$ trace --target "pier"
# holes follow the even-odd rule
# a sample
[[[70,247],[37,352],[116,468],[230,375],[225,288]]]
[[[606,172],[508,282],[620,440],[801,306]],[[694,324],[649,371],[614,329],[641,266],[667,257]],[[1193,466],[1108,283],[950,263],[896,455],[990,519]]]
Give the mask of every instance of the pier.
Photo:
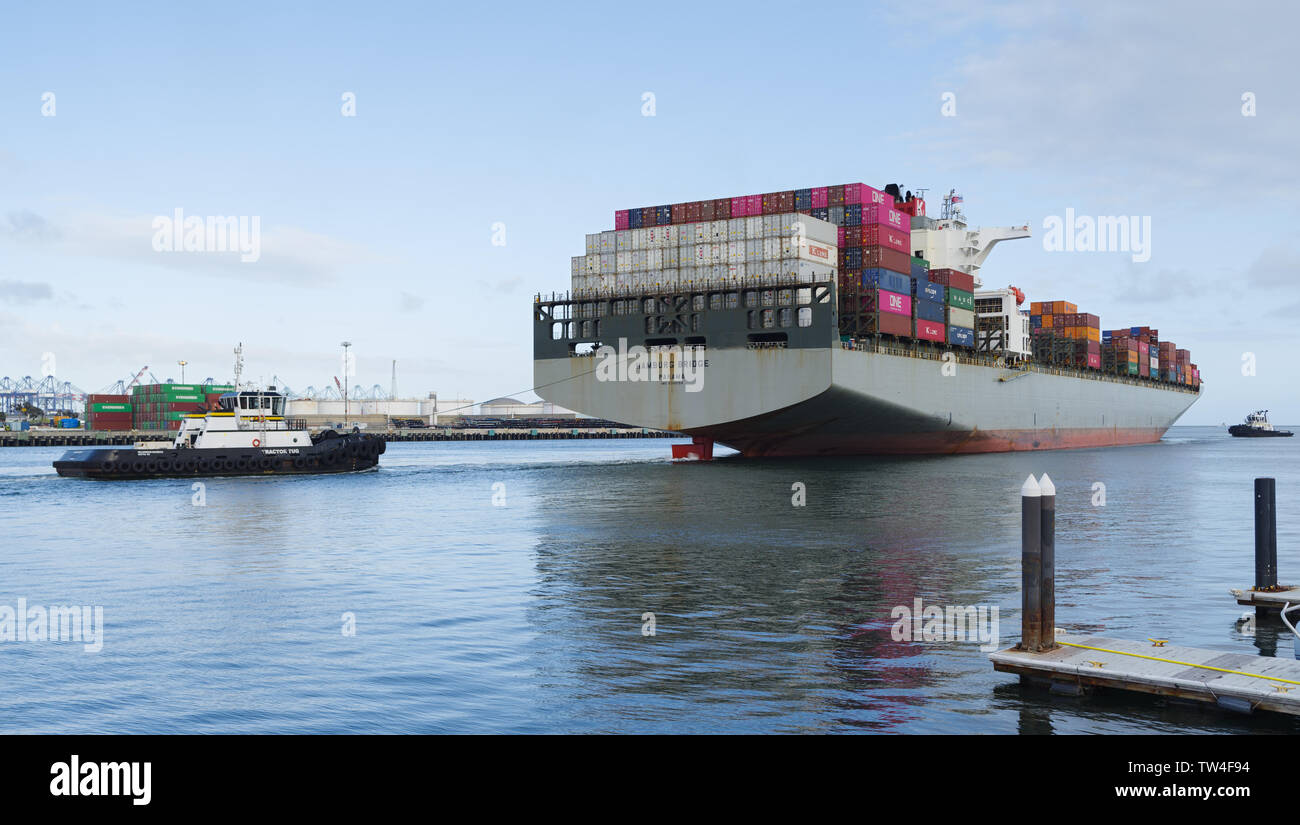
[[[381,437],[387,442],[532,441],[541,440],[635,439],[646,438],[686,438],[678,433],[639,428],[579,428],[417,428],[393,430],[368,430],[363,432]],[[139,441],[173,441],[176,431],[114,431],[52,430],[0,432],[0,447],[97,447],[130,446]]]
[[[1197,702],[1240,713],[1266,711],[1300,716],[1300,661],[1294,658],[1277,658],[1176,645],[1160,638],[1135,641],[1096,636],[1074,636],[1054,627],[1055,488],[1045,474],[1041,483],[1030,476],[1022,488],[1022,629],[1020,645],[988,655],[996,671],[1018,674],[1023,683],[1045,687],[1058,694],[1081,695],[1100,689],[1169,697]],[[1232,591],[1240,603],[1280,609],[1298,589],[1276,586],[1276,530],[1273,479],[1256,479],[1256,589]]]

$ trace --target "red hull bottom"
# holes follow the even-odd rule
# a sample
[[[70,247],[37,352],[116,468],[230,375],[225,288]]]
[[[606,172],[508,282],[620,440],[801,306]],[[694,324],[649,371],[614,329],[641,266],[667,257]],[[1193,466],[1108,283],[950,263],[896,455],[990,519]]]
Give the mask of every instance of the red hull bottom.
[[[1061,430],[941,431],[918,433],[839,433],[823,435],[812,433],[780,435],[764,433],[758,438],[739,436],[723,427],[690,432],[694,435],[709,437],[750,457],[784,457],[838,455],[914,455],[959,454],[1090,448],[1158,443],[1166,428],[1105,428]]]

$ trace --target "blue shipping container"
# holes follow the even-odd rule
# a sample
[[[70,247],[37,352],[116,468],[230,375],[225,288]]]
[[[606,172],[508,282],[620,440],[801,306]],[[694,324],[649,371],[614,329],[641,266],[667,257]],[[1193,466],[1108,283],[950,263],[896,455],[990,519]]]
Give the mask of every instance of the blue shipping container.
[[[973,329],[963,327],[949,326],[949,344],[968,347],[973,347],[975,343],[975,335]]]
[[[795,207],[796,211],[811,210],[811,189],[795,190]]]
[[[1042,321],[1042,317],[1038,315],[1031,315],[1031,328],[1036,329],[1041,328]]]
[[[840,258],[839,263],[842,268],[849,269],[860,269],[862,265],[862,248],[852,247],[839,250],[839,254]]]
[[[850,204],[843,207],[844,211],[843,226],[861,226],[861,204]]]
[[[818,220],[829,221],[829,208],[825,207],[820,208],[815,208],[811,209],[811,216]]]
[[[928,278],[928,270],[923,265],[919,263],[917,259],[913,258],[911,265],[911,274],[914,279],[923,279]]]
[[[906,295],[912,294],[911,280],[909,276],[886,269],[880,268],[868,268],[863,270],[861,283],[865,286],[874,286],[881,289]]]
[[[656,207],[656,216],[658,225],[667,225],[672,223],[672,209],[671,205],[665,205]]]
[[[80,420],[73,418],[61,420],[60,425],[63,428],[80,428]]]
[[[928,300],[918,300],[914,302],[917,318],[941,324],[945,322],[945,305]]]
[[[924,279],[916,279],[914,282],[913,295],[919,299],[937,302],[941,304],[945,302],[946,290],[944,286],[930,282]]]
[[[629,212],[629,228],[642,228],[642,213],[640,209],[631,209]]]

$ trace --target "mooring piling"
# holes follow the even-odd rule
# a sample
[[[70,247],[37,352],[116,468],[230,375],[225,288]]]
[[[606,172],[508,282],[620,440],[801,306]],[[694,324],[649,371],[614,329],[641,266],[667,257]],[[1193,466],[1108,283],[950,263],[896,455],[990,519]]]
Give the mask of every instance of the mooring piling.
[[[1056,647],[1055,638],[1054,560],[1055,522],[1055,503],[1056,493],[1054,484],[1048,475],[1044,473],[1039,483],[1040,491],[1040,514],[1041,524],[1039,590],[1041,603],[1039,641],[1040,649],[1049,650]]]
[[[1256,590],[1268,590],[1277,588],[1277,551],[1275,478],[1255,478],[1254,483],[1255,572],[1255,582],[1254,586]]]
[[[1031,652],[1038,652],[1041,648],[1042,602],[1042,499],[1040,485],[1031,473],[1021,488],[1022,518],[1022,628],[1020,649]]]

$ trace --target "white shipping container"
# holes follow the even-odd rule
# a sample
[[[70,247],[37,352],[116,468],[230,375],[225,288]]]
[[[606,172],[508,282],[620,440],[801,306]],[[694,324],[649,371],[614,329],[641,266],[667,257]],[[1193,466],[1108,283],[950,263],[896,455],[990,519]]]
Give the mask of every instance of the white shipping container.
[[[577,256],[571,258],[571,276],[575,279],[586,271],[586,256]]]
[[[644,249],[632,251],[632,269],[635,271],[640,270],[644,270],[648,268],[648,251]]]
[[[727,244],[723,242],[709,244],[710,254],[710,260],[716,264],[725,264],[727,257]]]
[[[678,225],[670,225],[661,228],[664,234],[663,239],[663,245],[666,247],[675,247],[678,243],[678,239],[680,234]]]
[[[617,288],[622,289],[626,289],[632,285],[632,276],[630,272],[620,272],[615,277],[615,283]]]
[[[948,309],[948,324],[973,329],[974,327],[974,314],[972,311],[950,307]]]
[[[597,254],[584,256],[585,265],[584,270],[585,274],[593,275],[600,274],[600,268],[602,255]]]
[[[727,259],[728,263],[744,263],[746,256],[746,241],[741,240],[739,241],[728,241],[726,245],[727,247]]]
[[[617,233],[616,244],[616,252],[630,252],[633,248],[633,234],[634,230],[622,230]]]
[[[680,270],[676,268],[665,268],[663,271],[663,283],[667,285],[677,285],[679,282],[680,274]]]
[[[654,247],[646,251],[646,268],[652,270],[664,268],[664,263],[663,256],[664,250],[658,247]]]
[[[629,274],[633,271],[632,260],[632,251],[621,251],[616,254],[616,270],[618,274]]]
[[[618,251],[617,238],[620,233],[612,230],[610,231],[604,231],[600,233],[600,250],[601,254],[611,254]]]
[[[748,239],[761,239],[763,236],[763,220],[762,216],[751,216],[745,218],[746,229],[745,236]]]
[[[679,266],[678,273],[679,283],[688,284],[694,281],[696,276],[696,267],[689,265]]]
[[[694,237],[697,244],[708,243],[711,239],[710,223],[706,222],[700,222],[692,225],[694,228]]]
[[[728,240],[728,220],[717,220],[709,223],[711,240],[715,242]]]
[[[741,240],[746,238],[746,218],[733,218],[728,221],[728,240]]]
[[[741,264],[733,264],[728,266],[726,274],[727,281],[733,284],[740,282],[745,278],[745,266],[742,262]]]
[[[761,217],[763,224],[763,236],[765,239],[778,237],[782,234],[782,221],[780,215],[765,215]]]
[[[600,256],[600,262],[599,269],[602,275],[612,275],[617,273],[616,258],[616,253],[602,253]]]
[[[765,238],[762,242],[762,260],[779,260],[781,256],[781,242],[779,238]]]
[[[834,245],[838,244],[838,233],[837,226],[826,221],[822,221],[799,213],[778,215],[782,222],[782,235],[788,238],[801,237],[825,244]]]
[[[600,233],[594,233],[585,235],[585,254],[589,256],[595,254],[599,254],[600,250]]]
[[[801,283],[807,283],[822,282],[835,279],[837,270],[833,267],[804,260],[797,260],[797,280]]]
[[[674,268],[678,267],[680,262],[679,247],[675,246],[667,246],[662,251],[662,257],[664,268]]]

